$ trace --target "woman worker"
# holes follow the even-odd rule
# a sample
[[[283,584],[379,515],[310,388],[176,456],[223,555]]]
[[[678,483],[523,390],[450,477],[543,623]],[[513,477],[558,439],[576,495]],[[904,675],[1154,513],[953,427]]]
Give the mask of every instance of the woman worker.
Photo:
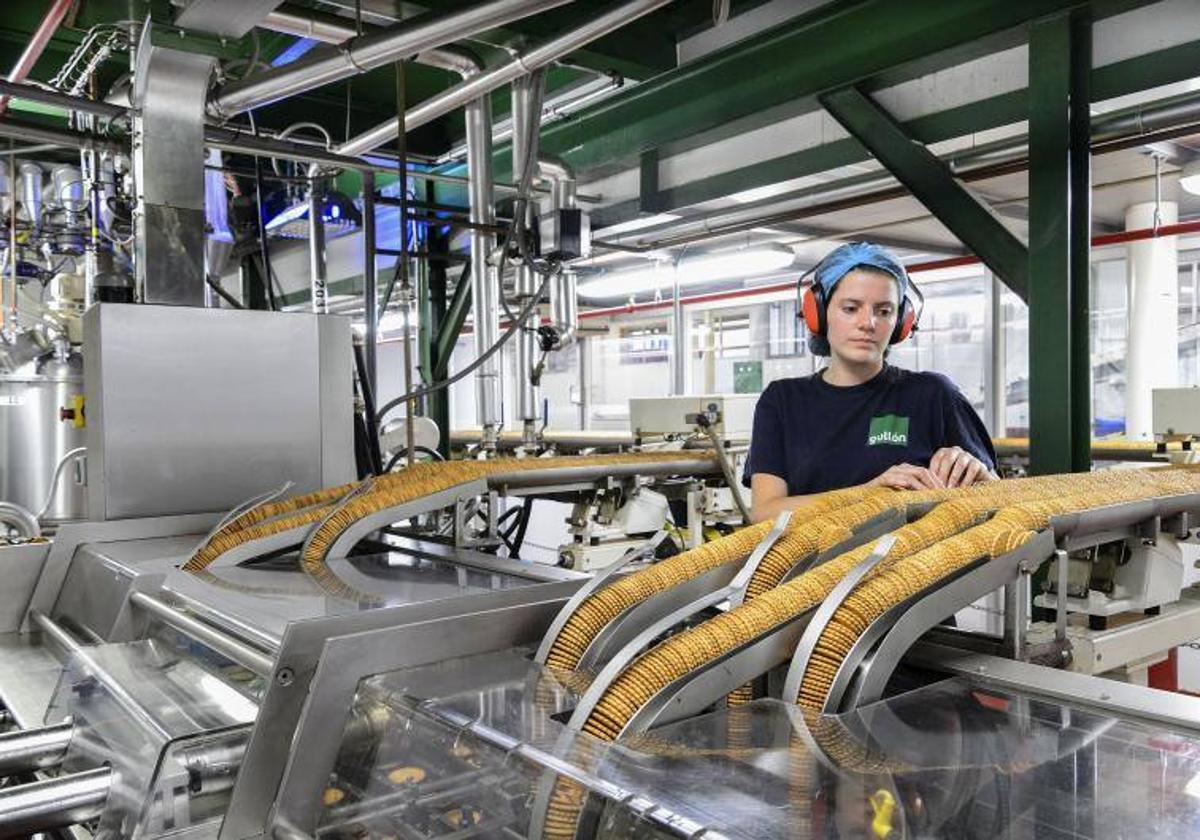
[[[995,453],[981,420],[954,383],[940,373],[907,371],[886,363],[887,348],[909,337],[919,316],[909,298],[910,281],[898,259],[883,247],[867,242],[851,242],[836,248],[815,267],[810,284],[801,283],[803,316],[810,332],[809,345],[815,354],[830,357],[829,365],[811,376],[778,380],[768,386],[757,403],[750,451],[743,480],[752,490],[752,519],[757,522],[803,505],[811,494],[852,486],[883,486],[898,489],[957,487],[994,479]]]

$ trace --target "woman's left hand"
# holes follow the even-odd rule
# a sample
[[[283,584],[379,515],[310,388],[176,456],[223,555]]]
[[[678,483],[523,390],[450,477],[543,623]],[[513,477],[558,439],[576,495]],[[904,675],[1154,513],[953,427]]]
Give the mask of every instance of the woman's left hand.
[[[983,481],[995,480],[996,476],[992,474],[986,464],[969,452],[957,446],[939,448],[931,457],[929,469],[948,487],[968,486]]]

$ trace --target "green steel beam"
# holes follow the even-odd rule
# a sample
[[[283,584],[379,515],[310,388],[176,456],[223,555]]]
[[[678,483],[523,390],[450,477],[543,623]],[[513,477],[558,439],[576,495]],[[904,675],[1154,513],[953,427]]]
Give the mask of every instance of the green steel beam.
[[[1090,471],[1093,408],[1090,322],[1091,246],[1091,114],[1089,105],[1091,101],[1092,27],[1090,17],[1077,12],[1072,16],[1070,38],[1070,117],[1069,128],[1070,200],[1069,209],[1070,265],[1070,308],[1069,313],[1071,348],[1070,364],[1071,392],[1071,471]]]
[[[1070,472],[1072,464],[1074,403],[1072,385],[1071,217],[1070,116],[1072,23],[1068,14],[1060,14],[1039,22],[1031,30],[1029,56],[1029,154],[1030,158],[1029,243],[1030,279],[1029,312],[1030,426],[1030,473],[1037,474]]]
[[[657,149],[651,149],[641,153],[639,161],[639,212],[644,213],[657,213],[660,193],[659,186],[659,154]]]
[[[447,310],[447,275],[445,262],[432,260],[428,269],[428,307],[422,312],[426,317],[430,333],[434,338],[430,353],[431,359],[430,382],[444,378],[445,374],[439,372],[439,362],[436,340],[445,321]],[[443,457],[448,458],[449,453],[450,406],[449,389],[443,388],[430,393],[426,399],[426,415],[434,421],[441,433],[438,448]],[[447,249],[446,237],[431,232],[428,242],[429,250],[434,253],[444,253]],[[432,194],[433,190],[427,186],[426,195]]]
[[[896,2],[892,0],[854,0],[830,4],[641,84],[626,95],[606,101],[543,131],[541,145],[546,152],[564,157],[578,171],[632,157],[642,151],[674,142],[793,100],[864,81],[890,69],[946,51],[945,61],[962,61],[951,48],[996,36],[1050,14],[1083,5],[1079,0],[1027,0],[1018,4],[1004,0],[956,0],[952,2]],[[1139,4],[1127,2],[1098,4],[1107,13]]]
[[[923,145],[912,140],[892,117],[858,89],[851,87],[820,96],[820,101],[833,117],[856,138],[956,236],[966,245],[1011,289],[1024,300],[1028,297],[1028,252],[1024,244],[1003,224],[990,207],[973,195],[954,177],[949,168]]]
[[[461,273],[452,298],[447,308],[445,317],[439,327],[435,342],[434,364],[434,379],[439,380],[447,376],[450,359],[460,334],[472,301],[468,267]]]
[[[666,212],[725,197],[731,194],[770,185],[866,160],[870,154],[854,139],[842,139],[663,189],[650,199],[657,212]],[[1195,41],[1096,68],[1090,74],[1091,101],[1096,102],[1193,78],[1200,63],[1200,41]],[[1028,90],[1022,89],[903,122],[904,133],[927,145],[1024,120],[1028,114]],[[629,219],[638,214],[643,198],[639,198],[605,207],[593,213],[593,224],[600,227]]]

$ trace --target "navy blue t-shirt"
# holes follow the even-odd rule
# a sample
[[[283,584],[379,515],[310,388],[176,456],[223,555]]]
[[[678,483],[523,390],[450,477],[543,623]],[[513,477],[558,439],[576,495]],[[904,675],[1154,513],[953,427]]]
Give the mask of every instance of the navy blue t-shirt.
[[[769,473],[787,481],[788,495],[804,495],[866,483],[900,462],[927,467],[934,452],[943,447],[960,446],[994,469],[996,459],[989,435],[974,409],[950,378],[935,372],[914,372],[886,365],[881,372],[864,384],[842,387],[827,383],[821,374],[773,381],[762,394],[756,408],[750,452],[742,482],[749,488],[752,474]]]

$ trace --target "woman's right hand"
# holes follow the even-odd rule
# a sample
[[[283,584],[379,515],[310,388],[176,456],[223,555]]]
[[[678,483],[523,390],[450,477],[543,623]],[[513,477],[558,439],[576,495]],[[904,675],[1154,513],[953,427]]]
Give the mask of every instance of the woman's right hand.
[[[893,466],[874,479],[868,482],[866,486],[878,486],[904,490],[939,489],[946,487],[945,483],[927,468],[905,463],[901,463]]]

